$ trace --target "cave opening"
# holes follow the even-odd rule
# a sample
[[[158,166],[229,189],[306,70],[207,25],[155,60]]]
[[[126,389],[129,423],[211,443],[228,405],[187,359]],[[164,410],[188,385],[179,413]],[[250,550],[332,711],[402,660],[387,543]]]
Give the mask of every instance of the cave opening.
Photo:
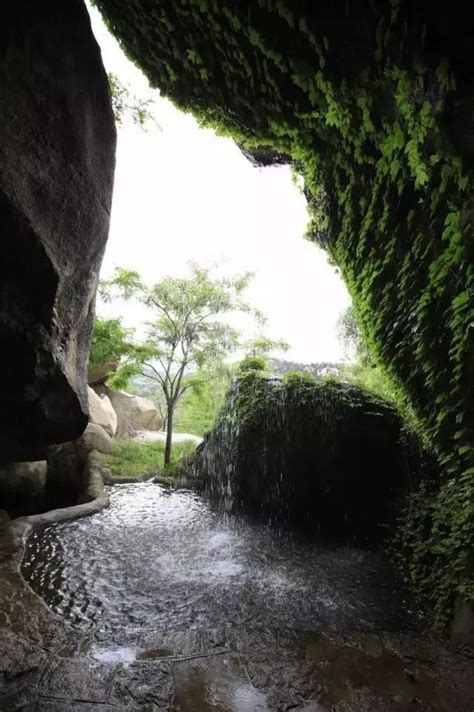
[[[57,496],[56,507],[72,497],[77,505],[10,520],[0,499],[1,635],[0,708],[15,709],[30,703],[51,711],[85,704],[186,709],[396,709],[419,702],[424,709],[465,709],[472,699],[473,572],[474,268],[472,206],[472,78],[469,68],[472,33],[462,13],[447,8],[442,16],[426,2],[308,3],[262,0],[257,3],[96,0],[92,9],[75,0],[68,15],[60,0],[48,0],[48,14],[26,1],[13,7],[0,40],[3,129],[0,133],[0,214],[3,230],[0,330],[5,378],[0,391],[2,483],[35,499],[38,481]],[[235,241],[240,270],[248,270],[262,236],[260,303],[275,312],[268,338],[261,328],[232,374],[213,381],[191,449],[171,434],[196,418],[196,401],[174,411],[178,396],[206,391],[200,372],[165,364],[168,348],[202,367],[209,333],[220,333],[219,355],[229,348],[234,334],[218,318],[212,329],[193,337],[208,314],[186,319],[181,340],[169,337],[184,306],[222,313],[224,303],[251,313],[241,298],[249,277],[232,278],[221,267],[220,282],[194,264],[188,282],[183,275],[183,254],[208,255],[228,236]],[[332,370],[333,356],[319,355],[329,373],[290,368],[282,375],[258,351],[297,332],[303,336],[291,359],[297,364],[324,341],[317,313],[335,314],[350,302],[346,291],[322,286],[324,271],[340,273],[354,303],[341,321],[359,361],[351,382]],[[158,91],[200,122],[162,104],[154,119],[154,148],[136,126],[151,116],[147,99],[131,97],[118,71],[106,73],[88,15],[101,16],[125,52]],[[162,312],[138,344],[126,328],[136,316],[130,300]],[[284,240],[310,217],[306,233],[329,257],[317,266],[318,284],[308,276],[317,251]],[[150,402],[139,375],[159,381],[167,402]],[[141,235],[155,230],[165,237],[141,262]],[[111,219],[112,234],[94,326],[95,295]],[[115,205],[112,211],[116,123],[120,124]],[[154,470],[157,454],[165,463],[152,482],[141,481]],[[160,331],[161,346],[151,352],[149,334]],[[206,137],[195,156],[190,134]],[[152,163],[162,158],[167,170],[158,177]],[[134,142],[120,141],[120,130],[134,132]],[[172,254],[178,278],[164,265]],[[289,164],[301,191],[291,188]],[[113,289],[125,299],[114,306]],[[133,379],[135,393],[122,390]]]

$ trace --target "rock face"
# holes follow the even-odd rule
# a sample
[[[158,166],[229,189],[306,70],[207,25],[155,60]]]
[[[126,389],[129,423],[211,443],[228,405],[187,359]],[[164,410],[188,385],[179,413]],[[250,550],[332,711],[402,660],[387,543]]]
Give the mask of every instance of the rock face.
[[[89,453],[94,450],[100,453],[109,454],[113,452],[113,443],[111,438],[101,426],[90,422],[82,436],[75,441],[62,444],[50,456],[48,460],[48,486],[69,492],[72,499],[82,490],[84,467]]]
[[[95,386],[104,385],[111,374],[116,371],[118,364],[118,360],[114,359],[105,364],[92,364],[89,362],[87,379],[90,386]]]
[[[88,452],[91,450],[96,450],[105,454],[109,454],[113,452],[113,443],[111,438],[103,428],[97,424],[89,423],[81,438],[74,442],[77,449],[84,452]]]
[[[408,454],[402,445],[400,420],[392,407],[364,390],[346,384],[318,381],[308,376],[293,377],[284,381],[251,373],[240,378],[231,392],[219,422],[197,451],[195,462],[195,474],[206,482],[211,495],[224,501],[225,506],[242,506],[339,538],[378,539],[395,511],[408,474]]]
[[[162,420],[158,410],[152,401],[148,399],[121,391],[115,391],[105,386],[98,386],[95,390],[98,395],[108,397],[116,413],[117,419],[117,434],[131,434],[137,431],[142,430],[159,431],[162,426]]]
[[[36,462],[27,462],[11,463],[0,465],[0,492],[6,492],[10,495],[18,495],[37,496],[41,494],[45,488],[47,475],[47,461],[38,461]]]
[[[114,437],[117,431],[117,416],[109,398],[104,394],[98,396],[93,389],[89,387],[88,390],[89,417],[89,423],[95,424],[101,426],[110,437]]]
[[[31,462],[0,463],[0,508],[13,517],[22,514],[35,512],[43,508],[46,499],[47,461]],[[0,510],[0,522],[3,514]]]
[[[2,23],[0,50],[0,252],[0,330],[2,379],[0,385],[0,453],[5,460],[36,459],[45,454],[46,446],[79,437],[87,422],[86,368],[98,273],[108,233],[115,157],[115,128],[106,75],[84,3],[80,0],[47,0],[41,3],[21,2],[10,5]]]

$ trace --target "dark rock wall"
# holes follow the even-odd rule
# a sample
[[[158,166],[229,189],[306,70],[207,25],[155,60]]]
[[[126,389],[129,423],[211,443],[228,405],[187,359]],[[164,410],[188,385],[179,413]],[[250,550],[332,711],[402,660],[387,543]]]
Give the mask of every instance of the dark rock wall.
[[[96,286],[108,232],[114,172],[116,134],[107,81],[98,46],[92,34],[88,15],[82,0],[47,0],[40,2],[21,0],[10,4],[0,26],[0,369],[0,458],[5,460],[40,459],[47,445],[73,439],[81,434],[87,423],[86,369]]]

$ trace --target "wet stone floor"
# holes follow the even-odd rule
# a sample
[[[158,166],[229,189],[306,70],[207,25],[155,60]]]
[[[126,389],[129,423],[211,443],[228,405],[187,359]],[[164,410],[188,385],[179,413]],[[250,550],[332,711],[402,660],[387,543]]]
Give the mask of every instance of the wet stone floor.
[[[150,482],[112,487],[110,508],[93,516],[36,529],[28,538],[24,552],[8,527],[0,529],[0,710],[56,711],[147,710],[238,712],[274,710],[303,710],[309,712],[442,710],[448,712],[474,712],[474,659],[472,651],[422,633],[423,625],[377,555],[356,549],[323,547],[258,524],[213,512],[202,498],[188,491],[169,491]]]

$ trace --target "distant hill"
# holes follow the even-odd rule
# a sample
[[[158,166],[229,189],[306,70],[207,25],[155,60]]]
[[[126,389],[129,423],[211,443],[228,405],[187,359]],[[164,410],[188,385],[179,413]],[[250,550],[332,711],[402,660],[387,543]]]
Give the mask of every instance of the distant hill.
[[[300,363],[290,361],[282,359],[270,358],[269,363],[271,368],[277,375],[281,375],[290,371],[299,371],[309,373],[316,377],[320,377],[330,375],[339,376],[342,372],[341,364],[332,362]]]

